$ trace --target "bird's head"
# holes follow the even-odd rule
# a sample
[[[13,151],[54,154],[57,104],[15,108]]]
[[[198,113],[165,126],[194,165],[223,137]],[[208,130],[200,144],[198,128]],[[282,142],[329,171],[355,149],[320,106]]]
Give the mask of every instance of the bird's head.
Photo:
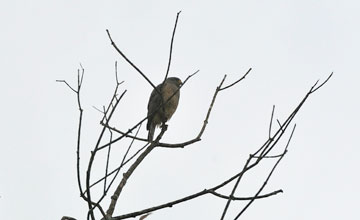
[[[179,87],[183,84],[182,83],[181,79],[180,79],[176,77],[169,77],[167,80],[167,81],[172,83],[176,85],[178,87]]]

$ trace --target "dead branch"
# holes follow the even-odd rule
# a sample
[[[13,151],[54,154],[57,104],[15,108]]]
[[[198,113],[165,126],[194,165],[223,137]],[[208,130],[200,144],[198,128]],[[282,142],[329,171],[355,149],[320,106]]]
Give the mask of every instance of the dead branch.
[[[91,200],[84,195],[82,188],[81,180],[80,175],[80,156],[81,136],[82,125],[83,113],[83,109],[81,105],[80,93],[82,85],[84,73],[84,68],[83,68],[80,63],[81,69],[81,77],[80,75],[80,71],[78,68],[77,81],[77,89],[75,89],[68,84],[67,81],[63,80],[56,80],[57,82],[61,82],[66,84],[72,91],[76,93],[77,101],[79,112],[79,117],[78,128],[76,153],[77,161],[77,180],[81,199],[82,197],[89,204],[89,208],[92,208],[91,201]]]
[[[175,34],[178,21],[179,16],[181,12],[180,10],[177,14],[175,23],[173,31],[171,40],[170,47],[169,57],[168,64],[164,80],[163,81],[164,83],[166,79],[167,79],[171,64],[172,54],[173,48],[174,38]]]
[[[287,143],[287,144],[283,152],[280,156],[279,158],[274,165],[267,177],[263,184],[259,189],[255,195],[254,196],[255,199],[261,192],[264,188],[268,182],[273,173],[277,166],[283,158],[287,152],[288,147],[294,133],[296,126],[296,124],[295,124],[292,131]],[[239,213],[235,218],[236,219],[238,219],[245,211],[254,201],[254,199],[251,199],[248,203]]]
[[[281,138],[289,125],[295,116],[309,96],[313,93],[314,87],[316,90],[316,83],[309,91],[285,121],[278,129],[273,136],[268,138],[265,142],[255,153],[250,155],[244,167],[240,172],[221,183],[209,189],[204,190],[179,199],[156,206],[138,211],[129,213],[114,217],[111,219],[117,220],[130,218],[134,217],[158,210],[165,208],[170,208],[177,204],[191,200],[209,193],[212,194],[217,190],[223,187],[231,182],[236,179],[240,179],[244,174],[253,168],[263,159],[268,157],[268,155]],[[252,199],[250,199],[250,203],[247,207],[256,199],[258,198],[260,193],[264,188],[278,164],[285,155],[287,151],[288,146],[295,130],[295,125],[294,127],[284,151],[279,158],[273,167],[267,178],[260,189]],[[234,195],[230,195],[224,199],[232,199]],[[250,163],[253,158],[256,158],[255,162]],[[259,152],[260,154],[259,156],[255,157]],[[238,214],[241,215],[241,213]]]
[[[107,211],[106,214],[108,218],[111,217],[114,211],[117,200],[119,198],[120,194],[128,179],[132,174],[137,167],[143,160],[155,147],[157,142],[160,140],[167,129],[167,126],[163,125],[160,133],[154,142],[150,144],[150,145],[136,160],[130,167],[127,172],[123,174],[123,177],[120,183],[116,189],[112,197],[111,198],[111,202]]]
[[[91,199],[90,182],[91,171],[92,167],[95,157],[96,154],[99,149],[100,144],[104,134],[106,130],[105,126],[101,131],[94,149],[91,153],[90,159],[89,160],[88,167],[86,173],[86,194],[88,199],[89,213],[89,214],[93,220],[95,219],[93,211],[94,208],[93,203]],[[125,94],[126,90],[124,91],[120,97],[121,98],[116,98],[119,84],[117,84],[113,97],[107,108],[106,112],[105,112],[103,120],[109,121],[111,118],[114,112],[120,101]],[[115,103],[112,108],[112,101],[115,100]],[[95,203],[98,208],[100,203]],[[104,216],[104,212],[99,208],[99,209]],[[109,114],[107,118],[106,117],[107,114]]]
[[[128,59],[125,55],[117,46],[113,40],[108,29],[106,29],[107,34],[111,42],[111,44],[120,55],[134,68],[137,72],[141,74],[141,75],[155,90],[160,94],[161,94],[160,91],[158,91],[156,87],[148,78],[135,64]]]
[[[208,111],[204,120],[203,125],[200,130],[198,134],[194,139],[181,143],[175,144],[159,143],[158,145],[159,147],[174,148],[182,148],[188,145],[192,144],[201,140],[201,137],[205,130],[208,123],[209,118],[213,107],[217,96],[220,91],[227,89],[244,79],[250,73],[251,69],[251,67],[240,79],[228,86],[222,88],[222,86],[226,78],[226,74],[223,78],[219,85],[216,89],[211,102],[209,106]]]
[[[219,89],[219,91],[227,89],[233,86],[238,83],[244,79],[245,79],[245,77],[249,74],[252,69],[251,67],[240,79],[234,82],[229,85]]]
[[[125,185],[136,169],[151,151],[156,147],[175,148],[183,148],[199,141],[205,131],[216,99],[219,92],[230,88],[242,81],[251,72],[251,68],[239,79],[224,87],[223,85],[226,79],[226,74],[216,88],[204,120],[199,132],[196,137],[187,141],[175,144],[163,143],[160,141],[167,129],[167,125],[163,124],[160,133],[150,144],[147,139],[137,137],[139,131],[143,122],[148,119],[149,115],[141,120],[126,132],[121,131],[109,125],[112,117],[120,101],[125,94],[126,90],[118,97],[118,89],[120,84],[117,71],[117,61],[115,64],[115,73],[116,85],[114,93],[107,107],[102,109],[103,117],[101,121],[102,129],[93,150],[90,156],[86,172],[86,188],[83,192],[80,176],[80,151],[83,111],[80,100],[80,92],[83,80],[84,73],[84,69],[81,65],[81,73],[78,69],[77,88],[74,88],[64,80],[56,80],[64,84],[71,90],[76,93],[79,112],[79,117],[77,141],[77,179],[80,196],[87,202],[88,208],[87,218],[95,220],[94,210],[98,210],[104,219],[108,220],[123,219],[140,216],[140,219],[144,219],[154,211],[173,206],[199,197],[208,194],[212,195],[218,198],[226,200],[226,204],[222,213],[221,219],[224,219],[232,201],[246,200],[248,202],[237,215],[235,219],[239,218],[255,200],[269,197],[284,192],[280,189],[266,194],[261,194],[279,163],[283,158],[287,152],[288,147],[296,127],[295,123],[287,143],[281,154],[277,155],[272,154],[273,150],[282,138],[296,115],[308,98],[329,81],[333,74],[332,72],[324,82],[318,85],[319,80],[314,84],[295,108],[283,123],[276,119],[279,127],[272,135],[272,127],[274,116],[275,107],[273,105],[268,132],[268,136],[264,144],[258,148],[253,154],[250,154],[242,169],[232,176],[214,186],[176,200],[172,201],[166,203],[130,213],[112,217],[118,200]],[[248,197],[241,197],[235,196],[244,175],[258,165],[262,160],[267,158],[276,158],[275,162],[262,185],[257,191],[254,196]],[[109,164],[112,145],[124,138],[133,138],[123,157],[119,167],[109,172]],[[106,158],[105,173],[104,177],[94,183],[90,184],[92,169],[97,152],[106,148],[108,149]],[[127,170],[123,175],[121,180],[111,198],[109,206],[105,213],[100,204],[107,194],[122,168],[131,161],[132,161]],[[111,37],[109,30],[106,31],[112,45],[119,54],[160,94],[162,87],[158,89],[140,69],[120,50]],[[170,44],[169,57],[164,82],[167,78],[170,70],[175,34],[180,13],[178,12],[176,18]],[[91,188],[102,181],[104,182],[102,194],[96,203],[92,199]],[[135,140],[146,142],[146,144],[136,152],[127,158],[130,150]],[[157,110],[161,109],[177,93],[188,80],[198,72],[198,71],[188,76],[180,87],[167,100],[163,100]],[[231,183],[235,183],[231,191],[227,196],[216,191]],[[102,144],[104,135],[107,130],[110,134],[110,139],[106,144]],[[135,135],[130,135],[136,127],[138,129]],[[120,134],[117,138],[114,138],[113,132]],[[109,185],[108,178],[113,175]],[[71,217],[64,217],[63,218],[70,219]]]
[[[115,169],[108,173],[107,177],[115,173],[115,176],[114,176],[112,181],[116,180],[115,179],[115,178],[122,167],[124,166],[133,159],[142,151],[147,147],[148,147],[149,143],[147,143],[136,152],[128,159],[121,164],[123,165],[121,165]],[[98,180],[92,184],[90,185],[90,189],[91,188],[99,183],[105,179],[105,177],[102,177],[102,178]]]
[[[283,193],[283,190],[280,189],[280,190],[273,191],[273,192],[257,196],[258,197],[242,197],[228,196],[218,193],[214,191],[210,191],[208,192],[218,197],[225,199],[236,200],[243,201],[247,200],[260,199],[269,197],[275,195],[279,193]]]

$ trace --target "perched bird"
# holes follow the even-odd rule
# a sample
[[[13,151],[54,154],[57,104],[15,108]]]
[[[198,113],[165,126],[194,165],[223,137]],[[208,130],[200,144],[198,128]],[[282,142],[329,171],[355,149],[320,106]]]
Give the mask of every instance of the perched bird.
[[[148,114],[147,112],[148,119],[147,124],[148,136],[148,140],[152,142],[154,134],[155,128],[161,124],[166,122],[170,119],[177,108],[180,96],[180,91],[178,90],[182,84],[182,82],[179,78],[175,77],[168,77],[163,84],[160,84],[156,87],[158,91],[154,89],[151,94],[149,99],[148,106]],[[164,106],[161,106],[162,102],[164,102]],[[162,95],[160,97],[159,91]]]

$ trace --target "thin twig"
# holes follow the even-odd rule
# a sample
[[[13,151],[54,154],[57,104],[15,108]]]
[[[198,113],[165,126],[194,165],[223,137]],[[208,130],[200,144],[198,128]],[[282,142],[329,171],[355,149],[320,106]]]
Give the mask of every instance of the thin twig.
[[[86,200],[85,195],[84,197],[83,195],[83,191],[81,182],[80,171],[80,155],[81,137],[82,120],[83,116],[83,109],[81,105],[80,93],[85,69],[81,66],[82,70],[82,75],[81,80],[78,84],[77,95],[77,99],[79,111],[79,122],[78,126],[77,145],[76,155],[77,159],[77,174],[78,186],[80,194],[81,197],[82,195],[85,200]]]
[[[273,196],[279,193],[283,193],[283,190],[280,189],[280,190],[273,191],[273,192],[257,196],[258,197],[240,197],[230,196],[230,197],[216,192],[214,191],[210,191],[208,192],[218,197],[225,199],[235,200],[242,201],[255,199],[259,199],[266,198],[272,196]]]
[[[271,131],[273,120],[274,113],[275,109],[275,105],[273,105],[271,116],[269,128],[269,139],[271,136]]]
[[[142,147],[136,152],[128,159],[122,164],[124,165],[121,165],[115,169],[110,172],[109,172],[107,176],[109,176],[115,173],[117,174],[120,169],[128,163],[134,158],[143,150],[147,147],[148,147],[149,143],[148,143]],[[99,183],[105,179],[105,177],[102,177],[102,178],[98,180],[92,184],[90,185],[90,189],[91,188]],[[115,176],[111,182],[111,183],[115,180]]]
[[[289,145],[291,140],[292,140],[292,138],[296,128],[296,124],[295,123],[291,133],[285,148],[285,151],[287,151]]]
[[[252,157],[257,158],[261,158],[259,157],[263,158],[267,158],[270,159],[274,158],[278,158],[282,156],[282,154],[277,154],[279,155],[272,155],[268,156],[270,155],[266,156],[257,156],[255,155]]]
[[[115,76],[117,85],[119,85],[120,84],[118,78],[117,64],[117,61],[115,61]]]
[[[123,165],[126,158],[134,142],[134,141],[138,134],[140,130],[142,124],[140,124],[138,129],[135,135],[126,151],[124,155],[122,160],[121,165]]]
[[[126,137],[140,141],[147,142],[148,142],[148,139],[144,138],[140,138],[132,135],[126,134],[126,132],[121,131],[117,129],[114,127],[110,127],[108,124],[101,122],[101,125],[106,127],[111,130],[116,132],[122,135],[126,135],[124,136]]]
[[[312,89],[311,93],[314,93],[315,92],[328,82],[328,80],[332,77],[333,73],[333,71],[324,82],[317,87],[315,89],[316,84],[315,84],[313,89]]]
[[[80,75],[80,70],[78,68],[77,81],[77,90],[76,90],[69,85],[65,80],[56,80],[57,82],[61,82],[66,84],[71,90],[75,92],[77,96],[77,100],[79,111],[78,136],[77,134],[77,148],[76,152],[77,158],[77,178],[78,186],[80,193],[80,197],[84,199],[88,204],[89,210],[93,210],[93,201],[92,203],[90,196],[89,198],[90,193],[87,198],[83,192],[80,175],[80,156],[81,136],[82,122],[83,114],[83,110],[81,105],[80,92],[82,85],[84,73],[85,70],[80,63],[81,69],[81,73]],[[93,212],[91,212],[93,211],[89,212],[88,218],[95,219]]]
[[[129,64],[139,73],[140,73],[143,78],[159,93],[157,94],[161,94],[160,91],[158,91],[156,87],[148,78],[135,64],[128,59],[125,55],[117,46],[113,40],[108,29],[106,29],[107,34],[111,42],[111,44],[115,49]]]
[[[244,75],[238,80],[229,85],[219,89],[220,91],[223,90],[227,89],[233,86],[238,83],[244,79],[245,79],[245,77],[249,74],[252,69],[253,68],[249,68],[249,70],[244,74],[246,75]]]
[[[243,175],[246,172],[242,172],[238,177],[236,182],[232,190],[230,195],[228,197],[227,202],[224,208],[222,215],[220,219],[222,220],[224,219],[226,214],[231,201],[232,201],[232,197],[233,197],[236,190],[241,179],[242,179]],[[247,161],[244,166],[243,170],[247,170],[248,168],[248,166],[250,162],[253,157],[254,156],[250,155]]]
[[[280,121],[279,120],[278,118],[277,121],[277,122],[280,128],[282,129],[282,126]]]
[[[56,80],[56,82],[65,83],[73,92],[77,93],[78,91],[71,87],[67,82],[68,81],[62,80]]]
[[[167,79],[171,64],[172,52],[173,48],[174,38],[175,34],[178,21],[179,16],[181,12],[180,10],[177,14],[175,24],[173,30],[171,41],[170,48],[169,57],[168,64],[164,80],[163,83]]]
[[[111,146],[109,146],[107,154],[106,166],[105,171],[105,176],[104,185],[103,194],[106,195],[107,177],[108,173],[109,162],[110,158]],[[110,136],[110,142],[112,141],[113,133],[109,128]]]

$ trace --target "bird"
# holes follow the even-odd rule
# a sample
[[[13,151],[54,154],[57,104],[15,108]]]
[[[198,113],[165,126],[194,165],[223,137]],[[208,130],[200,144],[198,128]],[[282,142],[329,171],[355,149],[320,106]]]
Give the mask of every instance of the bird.
[[[180,96],[180,92],[179,88],[182,86],[182,82],[179,78],[175,77],[169,77],[162,83],[157,86],[151,93],[148,104],[147,108],[148,110],[147,114],[148,120],[147,118],[148,141],[152,142],[156,126],[163,124],[169,120],[172,116],[176,110],[178,105]],[[163,101],[165,105],[161,106]]]

